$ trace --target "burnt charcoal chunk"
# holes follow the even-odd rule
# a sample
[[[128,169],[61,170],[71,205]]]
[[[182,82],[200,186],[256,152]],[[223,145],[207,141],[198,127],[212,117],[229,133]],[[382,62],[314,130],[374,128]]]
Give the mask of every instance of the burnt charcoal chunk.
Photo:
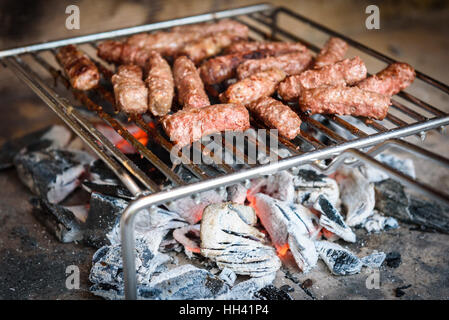
[[[70,139],[71,135],[70,131],[64,127],[59,125],[54,125],[15,139],[10,140],[4,143],[0,149],[0,170],[12,167],[14,157],[22,150],[31,151],[43,150],[49,148],[61,148],[67,145]]]
[[[94,192],[114,197],[122,198],[123,199],[130,200],[134,199],[134,197],[129,190],[124,187],[121,185],[105,184],[92,182],[86,180],[82,182],[82,186],[88,193],[92,193]]]
[[[98,183],[103,183],[114,184],[116,185],[120,183],[113,171],[100,159],[98,159],[94,161],[89,165],[89,173],[92,181]]]
[[[376,209],[389,216],[393,216],[401,221],[414,224],[422,227],[430,228],[445,233],[449,233],[449,208],[434,202],[421,199],[406,193],[403,186],[398,182],[392,179],[388,179],[375,184],[376,198]]]
[[[405,285],[407,286],[403,286],[399,287],[394,290],[396,298],[397,297],[401,297],[405,295],[407,293],[403,290],[410,288],[412,286],[410,285]]]
[[[107,238],[107,234],[113,229],[121,215],[121,214],[128,204],[128,202],[122,199],[104,195],[94,192],[91,196],[89,212],[85,225],[84,238],[87,244],[98,248],[111,243]]]
[[[269,285],[259,290],[255,295],[255,297],[261,300],[293,300],[291,296],[285,291],[281,289],[279,289],[273,285]]]
[[[384,262],[385,265],[391,268],[398,268],[402,261],[401,256],[402,255],[398,252],[392,251],[394,252],[389,252],[386,256]]]
[[[30,201],[33,206],[33,213],[38,220],[55,236],[61,241],[65,243],[80,240],[83,238],[82,223],[69,208],[54,204],[52,204],[45,200],[35,198]]]
[[[64,150],[56,150],[51,150],[37,151],[24,154],[19,154],[13,159],[20,179],[33,193],[53,204],[61,202],[64,199],[73,191],[77,188],[80,183],[80,178],[85,172],[84,162],[86,157],[84,153],[80,152],[72,152]]]

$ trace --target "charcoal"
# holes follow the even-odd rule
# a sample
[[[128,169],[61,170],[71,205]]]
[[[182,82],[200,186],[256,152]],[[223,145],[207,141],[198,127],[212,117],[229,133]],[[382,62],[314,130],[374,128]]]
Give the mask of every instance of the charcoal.
[[[410,159],[404,159],[394,154],[381,154],[375,157],[378,160],[414,179],[415,179],[415,170],[413,161]],[[362,165],[359,169],[366,178],[371,182],[379,182],[387,179],[390,177],[383,171],[367,165]]]
[[[285,291],[281,289],[279,289],[273,285],[269,285],[259,290],[255,295],[255,297],[260,299],[261,300],[293,300],[291,296]]]
[[[233,286],[235,282],[237,277],[236,273],[232,270],[228,268],[223,268],[219,275],[219,278],[226,282],[228,285],[232,287]]]
[[[102,247],[93,255],[92,262],[92,266],[89,277],[89,281],[95,284],[106,284],[120,286],[124,285],[123,265],[120,245],[111,245]],[[153,250],[148,245],[145,239],[137,238],[135,242],[136,246],[136,260],[135,258],[137,277],[138,283],[148,285],[154,273],[164,270],[164,264],[170,261],[170,257]]]
[[[178,228],[173,231],[173,238],[177,241],[184,246],[186,255],[190,258],[193,256],[193,253],[200,253],[200,225],[189,225],[184,227]]]
[[[82,217],[78,214],[80,210],[77,210],[78,208],[71,209],[70,207],[66,207],[48,202],[47,200],[35,198],[30,201],[33,206],[33,212],[36,218],[55,236],[62,242],[65,243],[82,240],[83,236],[83,224]]]
[[[259,193],[263,193],[268,195],[276,199],[287,202],[293,202],[295,195],[294,185],[293,183],[294,177],[289,172],[285,171],[281,171],[281,172],[265,177],[258,178],[253,180],[249,189],[248,194],[253,195]]]
[[[90,181],[94,183],[101,184],[109,184],[116,185],[120,184],[120,182],[117,177],[111,169],[100,159],[96,159],[90,163],[89,168]]]
[[[368,233],[378,233],[384,231],[386,231],[399,228],[399,225],[396,219],[392,217],[386,217],[376,212],[371,216],[364,222],[363,226]]]
[[[117,223],[123,211],[127,207],[128,202],[122,199],[104,195],[95,192],[91,194],[89,211],[85,226],[84,239],[86,243],[97,248],[107,245],[110,245],[111,243],[107,236],[113,229]]]
[[[357,170],[344,167],[336,172],[336,179],[338,183],[341,195],[342,207],[345,208],[346,214],[346,224],[350,227],[363,224],[368,217],[372,215],[375,204],[375,197],[374,186]]]
[[[227,201],[239,204],[244,204],[246,200],[247,192],[247,188],[243,185],[239,183],[227,187]]]
[[[70,131],[61,125],[54,125],[35,132],[31,133],[19,138],[10,140],[4,143],[0,149],[0,170],[12,167],[14,158],[20,152],[26,153],[30,151],[35,151],[49,149],[53,148],[57,149],[65,147],[69,142],[71,135]]]
[[[141,297],[145,299],[160,300],[179,300],[208,299],[213,299],[226,294],[229,290],[229,286],[222,280],[206,270],[195,267],[191,265],[184,265],[166,272],[154,277],[148,285],[140,290]]]
[[[267,231],[275,247],[279,250],[288,245],[299,268],[304,272],[310,271],[316,264],[318,257],[315,248],[311,239],[315,238],[319,230],[316,225],[317,217],[304,206],[297,204],[283,202],[261,193],[254,196],[252,203],[263,225]]]
[[[331,272],[335,275],[350,275],[355,274],[360,272],[363,265],[363,262],[353,253],[337,244],[326,241],[316,241],[315,244],[319,253],[320,257],[325,263],[328,267]]]
[[[135,198],[128,189],[120,185],[109,184],[97,183],[86,180],[82,181],[82,188],[89,193],[93,193],[94,192],[114,197],[116,197],[127,200],[132,200]]]
[[[401,297],[405,295],[407,293],[404,290],[409,288],[413,285],[407,285],[399,287],[398,287],[394,289],[395,297]]]
[[[404,187],[398,182],[392,179],[388,179],[375,184],[376,198],[376,209],[387,215],[392,216],[401,221],[436,230],[443,233],[449,234],[449,207],[441,205],[437,203],[416,197],[416,196],[406,193]]]
[[[339,191],[338,186],[336,181],[330,178],[311,169],[299,169],[294,179],[294,183],[296,196],[296,202],[303,204],[307,206],[312,206],[316,201],[319,195],[324,195],[335,207],[339,199]]]
[[[55,150],[49,150],[37,151],[24,154],[19,154],[14,158],[14,162],[21,180],[33,193],[51,203],[55,204],[60,202],[79,186],[81,177],[85,172],[85,160],[90,157],[82,152],[73,152],[53,149]]]
[[[386,256],[384,261],[385,265],[391,268],[398,268],[402,261],[401,255],[399,252],[393,251],[394,252],[389,252]]]
[[[258,221],[254,210],[250,207],[242,205],[230,203],[210,204],[204,211],[203,218],[201,224],[201,254],[215,261],[220,269],[228,268],[237,274],[249,275],[253,277],[260,277],[270,273],[274,272],[280,268],[280,261],[273,248],[264,244],[264,235],[257,230],[253,225]]]
[[[271,273],[262,277],[252,278],[234,285],[230,291],[227,294],[220,296],[220,299],[235,300],[256,300],[261,299],[256,295],[261,289],[267,286],[272,284],[275,278],[276,273]]]
[[[194,194],[193,197],[186,197],[164,204],[170,210],[177,213],[184,219],[190,223],[195,224],[201,220],[204,208],[210,204],[217,203],[221,203],[227,200],[227,196],[226,190],[210,190],[198,194]]]
[[[364,266],[371,268],[380,268],[384,261],[385,261],[386,255],[384,252],[380,252],[374,251],[373,253],[367,256],[361,258],[361,260]]]
[[[349,226],[345,223],[341,214],[331,203],[324,195],[320,195],[314,205],[314,208],[320,212],[321,212],[320,221],[320,225],[344,240],[348,242],[356,242],[356,236]]]

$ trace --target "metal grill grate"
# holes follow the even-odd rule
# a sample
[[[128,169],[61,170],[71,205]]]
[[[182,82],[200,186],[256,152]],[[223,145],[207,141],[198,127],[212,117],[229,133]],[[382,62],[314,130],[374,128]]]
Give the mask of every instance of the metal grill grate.
[[[55,51],[58,47],[70,44],[80,44],[85,51],[94,52],[97,42],[101,40],[122,37],[137,33],[158,30],[184,24],[203,22],[224,18],[231,18],[248,25],[254,38],[270,38],[274,40],[290,40],[302,42],[315,52],[319,51],[319,47],[282,28],[278,23],[280,15],[286,15],[329,35],[342,38],[352,47],[386,63],[394,63],[394,60],[378,52],[287,9],[263,4],[162,22],[141,26],[1,51],[0,61],[9,68],[48,104],[58,115],[109,166],[136,198],[122,215],[122,237],[127,298],[136,298],[136,284],[133,253],[134,244],[133,225],[135,214],[145,208],[199,192],[228,185],[236,182],[307,163],[314,163],[321,171],[328,172],[350,157],[366,162],[385,171],[392,176],[434,198],[449,203],[448,196],[429,186],[424,185],[377,161],[371,157],[388,147],[394,146],[434,160],[449,168],[449,161],[417,147],[395,139],[416,134],[424,139],[426,131],[438,128],[442,130],[449,122],[449,115],[419,98],[405,92],[397,95],[404,103],[392,98],[392,107],[385,120],[379,121],[370,119],[327,115],[301,116],[304,128],[298,137],[291,141],[279,138],[279,145],[290,152],[291,156],[283,158],[278,154],[278,162],[266,164],[249,164],[247,155],[239,153],[234,146],[225,144],[224,148],[237,156],[245,164],[243,169],[237,171],[227,164],[215,165],[216,175],[196,164],[183,165],[201,182],[189,183],[173,171],[171,163],[161,158],[158,153],[145,146],[134,137],[117,118],[116,114],[104,110],[103,105],[114,105],[114,98],[110,89],[102,85],[88,93],[70,89],[70,83],[55,62]],[[174,188],[164,190],[104,136],[85,115],[58,94],[51,82],[52,78],[71,90],[76,100],[95,114],[124,138],[153,166],[170,181]],[[149,124],[149,120],[140,116],[128,119],[148,134],[151,142],[169,153],[173,145],[158,127]],[[418,71],[417,79],[443,93],[449,94],[448,86]],[[100,69],[104,83],[109,81],[112,73],[108,65],[93,54],[89,54]],[[269,147],[250,137],[246,137],[248,143],[270,151]],[[316,160],[335,158],[329,166],[323,166]],[[251,118],[253,128],[265,128],[257,121]],[[213,162],[218,162],[213,154],[204,154]],[[327,137],[326,143],[317,138],[317,134]],[[322,124],[323,119],[327,120],[332,126]],[[47,76],[41,76],[42,71],[47,72]],[[201,144],[203,154],[205,146]]]

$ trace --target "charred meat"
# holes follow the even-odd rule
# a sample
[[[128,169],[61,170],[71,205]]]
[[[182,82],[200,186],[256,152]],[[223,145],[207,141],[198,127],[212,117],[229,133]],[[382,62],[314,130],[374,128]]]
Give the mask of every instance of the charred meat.
[[[298,75],[291,76],[289,77],[279,85],[278,94],[286,101],[291,101],[295,100],[299,97],[302,90],[324,86],[347,85],[352,85],[366,78],[367,70],[363,61],[358,56],[351,59],[346,59],[323,67],[319,69],[308,70]]]
[[[171,69],[166,60],[157,52],[152,52],[150,57],[148,66],[149,68],[147,77],[145,81],[148,88],[148,103],[149,111],[155,116],[162,116],[166,114],[170,111],[172,104],[174,93],[174,81]]]
[[[113,84],[116,104],[120,109],[126,113],[133,114],[144,114],[148,109],[148,89],[142,79],[142,71],[140,67],[136,65],[123,65],[119,67],[117,74],[113,75],[111,80]]]
[[[182,110],[172,115],[167,115],[162,118],[162,125],[170,140],[181,146],[187,145],[201,138],[202,136],[227,130],[240,131],[244,131],[250,127],[249,120],[249,115],[247,109],[241,105],[231,104],[219,104],[201,108],[195,108],[188,110]]]
[[[394,95],[398,93],[407,87],[413,82],[415,77],[415,73],[414,68],[406,63],[401,63],[397,62],[390,65],[375,75],[373,75],[364,80],[357,85],[360,88],[364,90],[371,91],[390,96]]]
[[[245,41],[240,41],[242,42],[237,42],[233,44],[226,49],[226,53],[236,53],[250,51],[258,51],[260,50],[269,51],[271,55],[277,55],[292,52],[298,51],[299,52],[303,52],[308,51],[306,47],[300,43],[296,42],[297,43],[287,42],[267,42]]]
[[[232,84],[225,92],[220,95],[221,102],[236,103],[247,105],[257,100],[262,97],[271,96],[275,91],[279,82],[285,79],[286,75],[284,71],[277,69],[270,69],[270,70],[257,73],[249,77]]]
[[[246,106],[250,112],[263,121],[270,128],[278,129],[279,134],[289,139],[294,139],[299,134],[301,122],[300,117],[289,107],[281,102],[270,97],[264,97]]]
[[[300,73],[305,70],[310,63],[312,59],[312,57],[309,51],[305,51],[301,52],[296,52],[284,54],[276,57],[269,57],[262,59],[252,60],[248,60],[239,65],[237,69],[237,74],[239,79],[243,79],[248,77],[256,73],[269,70],[270,69],[275,68],[279,69],[283,71],[288,75],[295,75]]]
[[[204,89],[204,85],[194,64],[190,59],[185,56],[181,56],[175,60],[173,68],[174,81],[177,89],[179,102],[185,109],[196,108],[201,108],[210,105],[209,99]]]
[[[99,71],[93,62],[82,52],[73,45],[69,45],[59,49],[56,55],[58,62],[60,63],[68,77],[73,88],[80,90],[89,90],[98,85],[100,77]]]
[[[327,65],[332,64],[338,61],[342,60],[348,48],[348,44],[343,40],[339,38],[331,37],[326,43],[320,52],[315,59],[314,68],[320,68]]]
[[[390,97],[375,92],[367,91],[354,87],[332,86],[334,87],[323,87],[304,90],[299,99],[299,104],[302,111],[314,114],[318,113],[363,116],[380,120],[384,119],[387,114],[390,103]]]

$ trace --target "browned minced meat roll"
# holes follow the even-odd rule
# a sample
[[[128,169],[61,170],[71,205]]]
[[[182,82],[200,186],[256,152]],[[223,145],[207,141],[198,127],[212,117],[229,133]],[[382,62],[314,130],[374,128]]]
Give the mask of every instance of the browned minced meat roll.
[[[326,43],[320,52],[315,59],[314,68],[320,68],[326,65],[332,64],[343,59],[345,54],[348,49],[348,44],[343,40],[339,38],[331,37]]]
[[[73,45],[68,45],[59,49],[56,56],[68,77],[73,88],[80,90],[89,90],[98,85],[100,77],[99,71],[93,62],[82,52]]]
[[[294,139],[299,134],[301,122],[300,117],[289,107],[281,102],[270,97],[264,97],[246,106],[250,112],[263,121],[270,128],[278,129],[280,135],[289,139]]]
[[[233,44],[226,48],[225,52],[229,54],[232,53],[251,51],[264,50],[269,51],[273,55],[277,55],[297,51],[302,52],[307,51],[307,47],[300,43],[288,42],[267,42],[245,41],[241,41]]]
[[[148,108],[148,90],[142,78],[142,71],[140,67],[135,65],[123,65],[118,68],[117,73],[112,76],[111,80],[114,87],[115,100],[118,108],[126,113],[133,114],[142,114],[146,112]]]
[[[222,51],[222,49],[230,45],[234,41],[238,40],[240,38],[237,35],[229,32],[222,32],[217,34],[208,36],[204,38],[191,42],[187,43],[180,52],[180,55],[184,55],[188,57],[197,64],[204,59],[212,56],[216,55]]]
[[[307,51],[302,52],[295,52],[282,55],[275,57],[268,57],[263,59],[253,60],[249,60],[245,61],[237,67],[237,74],[239,79],[243,79],[248,77],[253,74],[275,68],[282,70],[288,75],[293,75],[298,74],[305,70],[310,63],[312,59],[312,55]]]
[[[320,86],[329,85],[333,86],[338,85],[352,85],[366,78],[367,74],[367,70],[363,61],[358,56],[351,59],[346,59],[330,65],[325,66],[319,69],[314,69],[308,70],[298,75],[290,76],[279,85],[278,92],[284,101],[291,101],[295,100],[300,96],[301,90],[320,87]]]
[[[231,78],[235,76],[236,69],[243,61],[251,59],[259,59],[267,57],[269,54],[265,51],[251,51],[249,52],[240,52],[222,56],[210,59],[202,64],[200,68],[200,73],[201,77],[205,83],[211,85],[219,83],[223,81]]]
[[[344,115],[363,116],[380,120],[384,119],[387,114],[390,103],[390,99],[388,96],[374,92],[363,90],[357,87],[329,86],[310,89],[306,89],[302,91],[299,100],[299,104],[302,111],[314,114],[335,114]]]
[[[155,116],[162,116],[168,113],[171,108],[174,95],[174,81],[171,69],[166,60],[157,52],[153,51],[151,54],[148,64],[148,74],[145,82],[146,82],[148,89],[148,103],[149,111]]]
[[[172,32],[189,33],[199,33],[203,35],[210,34],[216,34],[216,33],[229,31],[235,34],[239,35],[240,38],[248,38],[249,30],[247,26],[234,20],[227,19],[223,19],[219,21],[214,23],[204,23],[189,25],[178,26],[171,29]]]
[[[244,131],[250,127],[249,114],[246,108],[241,105],[235,104],[217,104],[197,109],[181,110],[174,114],[164,116],[161,120],[163,128],[170,140],[179,146],[184,146],[199,139],[203,136],[210,134],[228,130],[237,131]]]
[[[173,67],[173,72],[175,84],[178,92],[178,99],[183,108],[201,108],[210,105],[210,101],[204,89],[204,85],[194,64],[190,59],[185,56],[181,56],[175,60]]]
[[[415,77],[415,69],[406,63],[402,63],[398,62],[390,65],[386,68],[376,74],[369,77],[361,82],[357,86],[362,89],[375,92],[390,96],[394,95],[407,87],[414,81]]]
[[[224,93],[220,94],[220,99],[222,102],[235,103],[246,105],[263,97],[272,95],[275,91],[279,82],[285,79],[286,75],[282,70],[276,69],[271,69],[253,75],[230,85]]]

